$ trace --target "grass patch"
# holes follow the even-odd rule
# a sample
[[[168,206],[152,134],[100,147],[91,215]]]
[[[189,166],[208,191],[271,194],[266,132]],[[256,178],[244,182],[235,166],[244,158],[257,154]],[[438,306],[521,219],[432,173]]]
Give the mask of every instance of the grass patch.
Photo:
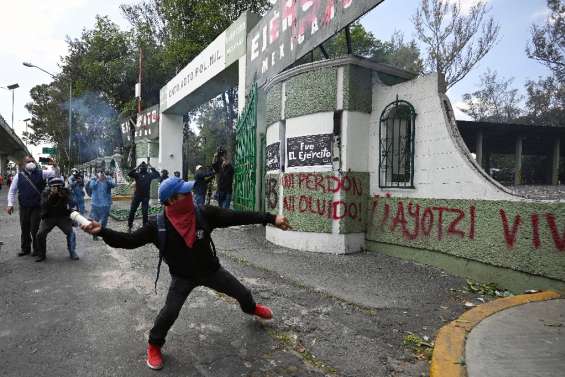
[[[470,280],[466,280],[467,286],[466,288],[468,292],[487,296],[496,297],[507,297],[512,296],[512,293],[505,289],[499,287],[494,283],[481,283]]]
[[[412,350],[412,351],[416,356],[419,359],[431,360],[433,349],[433,343],[428,340],[408,331],[408,334],[404,336],[403,341],[404,346]]]
[[[295,333],[290,332],[286,331],[279,331],[271,329],[266,330],[270,336],[284,345],[288,349],[292,350],[299,354],[304,361],[311,366],[320,370],[325,374],[336,375],[336,369],[325,364],[321,360],[317,359],[315,355],[308,351]]]

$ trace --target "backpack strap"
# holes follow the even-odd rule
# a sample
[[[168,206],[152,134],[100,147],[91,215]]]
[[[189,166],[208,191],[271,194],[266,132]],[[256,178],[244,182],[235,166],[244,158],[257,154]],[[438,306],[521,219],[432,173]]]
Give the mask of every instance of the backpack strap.
[[[165,220],[164,213],[157,214],[158,241],[159,255],[159,260],[157,268],[157,273],[155,283],[155,293],[157,293],[157,283],[159,279],[161,265],[163,260],[166,245],[167,233],[166,224]]]
[[[211,237],[211,233],[212,229],[210,228],[209,224],[206,219],[203,215],[204,208],[203,204],[195,206],[195,211],[197,223],[197,230],[204,230],[204,238],[209,242],[213,252],[213,256],[217,256],[215,245]]]

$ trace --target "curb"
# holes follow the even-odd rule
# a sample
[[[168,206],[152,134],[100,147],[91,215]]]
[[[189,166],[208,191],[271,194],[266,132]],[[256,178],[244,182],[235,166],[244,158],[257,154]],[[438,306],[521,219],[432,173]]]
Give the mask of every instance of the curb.
[[[465,354],[465,343],[467,335],[470,331],[484,319],[500,311],[516,306],[532,302],[543,301],[559,298],[559,293],[552,291],[545,291],[534,294],[526,294],[498,299],[478,306],[466,312],[457,319],[444,326],[440,329],[436,338],[430,368],[430,377],[463,377],[467,376],[464,356]]]

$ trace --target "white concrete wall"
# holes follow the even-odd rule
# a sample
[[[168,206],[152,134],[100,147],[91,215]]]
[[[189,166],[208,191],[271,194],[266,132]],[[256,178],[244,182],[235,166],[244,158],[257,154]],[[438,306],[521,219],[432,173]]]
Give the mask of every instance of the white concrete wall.
[[[344,111],[342,121],[342,137],[341,142],[342,146],[341,161],[341,169],[344,171],[367,172],[369,167],[369,135],[370,115],[365,113]]]
[[[358,252],[364,247],[365,239],[365,233],[343,234],[317,233],[292,231],[292,233],[286,232],[268,225],[266,229],[266,239],[271,242],[277,245],[293,249],[320,253],[339,254],[345,254]]]
[[[162,113],[160,115],[159,132],[160,132],[159,145],[159,169],[167,169],[171,175],[175,171],[182,171],[182,166],[183,158],[182,154],[183,134],[183,127],[182,116],[170,114]]]
[[[370,118],[369,153],[370,190],[372,195],[390,192],[393,196],[406,197],[455,199],[516,200],[523,199],[514,195],[490,178],[474,161],[461,139],[454,120],[450,121],[444,108],[444,100],[450,106],[448,98],[438,91],[438,74],[432,74],[393,86],[386,86],[376,80],[373,90],[373,111]],[[415,150],[414,189],[379,188],[379,121],[384,108],[397,99],[407,101],[413,105],[417,114],[415,126]]]

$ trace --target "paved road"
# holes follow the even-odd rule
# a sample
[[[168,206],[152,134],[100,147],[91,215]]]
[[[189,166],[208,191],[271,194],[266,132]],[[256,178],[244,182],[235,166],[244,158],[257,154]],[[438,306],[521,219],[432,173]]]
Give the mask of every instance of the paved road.
[[[474,297],[461,291],[465,281],[438,270],[374,253],[365,253],[347,257],[339,257],[296,252],[270,245],[264,241],[264,230],[259,226],[214,231],[214,236],[223,265],[252,289],[257,301],[272,306],[275,320],[264,322],[243,314],[233,300],[206,289],[198,289],[190,296],[164,347],[166,367],[159,374],[165,376],[419,376],[427,374],[427,361],[416,357],[413,351],[403,344],[403,338],[411,333],[432,337],[443,324],[459,316],[464,309],[463,302]],[[19,247],[19,230],[17,216],[9,217],[3,211],[0,215],[0,237],[4,244],[0,252],[0,359],[2,363],[2,376],[156,376],[144,363],[147,334],[164,299],[169,280],[165,265],[156,295],[153,291],[157,254],[152,246],[131,251],[112,249],[100,241],[95,242],[82,233],[78,234],[78,251],[82,260],[74,262],[68,258],[63,234],[56,229],[49,235],[47,263],[34,263],[31,257],[16,258]],[[111,222],[110,227],[124,229],[126,224]],[[0,203],[4,203],[5,189],[0,194]]]

